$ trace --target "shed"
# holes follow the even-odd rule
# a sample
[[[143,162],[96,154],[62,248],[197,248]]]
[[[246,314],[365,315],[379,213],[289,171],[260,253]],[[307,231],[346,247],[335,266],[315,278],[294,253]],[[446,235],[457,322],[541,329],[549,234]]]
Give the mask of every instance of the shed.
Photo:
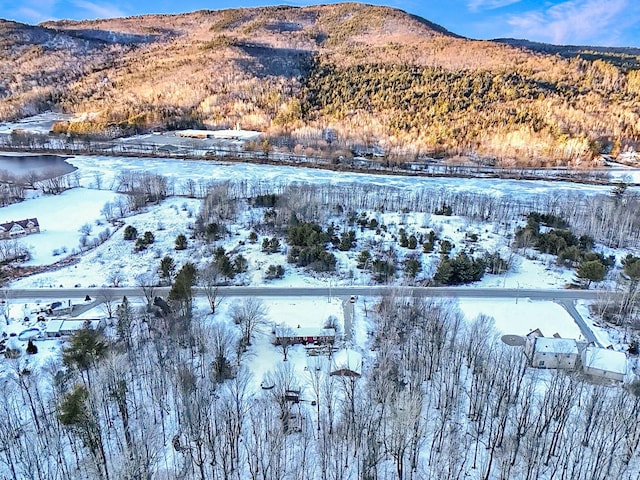
[[[347,349],[343,349],[334,353],[332,357],[330,375],[333,376],[339,376],[360,377],[362,374],[362,355],[355,350]]]
[[[572,339],[539,337],[530,337],[527,339],[528,355],[532,366],[538,368],[567,369],[574,369],[579,355],[576,339]]]
[[[589,346],[582,353],[582,365],[584,373],[595,377],[611,379],[622,382],[627,372],[628,365],[626,353],[597,347]]]

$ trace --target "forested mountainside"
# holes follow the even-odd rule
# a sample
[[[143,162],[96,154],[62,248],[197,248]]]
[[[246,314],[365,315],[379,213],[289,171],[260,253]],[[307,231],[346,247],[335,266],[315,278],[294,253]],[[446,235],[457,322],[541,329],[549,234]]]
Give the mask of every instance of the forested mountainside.
[[[378,146],[391,155],[442,155],[468,154],[494,158],[499,162],[538,165],[589,164],[601,153],[615,154],[637,148],[640,137],[640,73],[636,50],[547,46],[519,41],[477,41],[463,38],[425,20],[391,8],[350,3],[299,8],[289,6],[197,12],[172,16],[158,15],[81,22],[61,21],[32,26],[3,21],[0,25],[0,120],[9,120],[50,109],[84,115],[82,121],[58,124],[55,131],[74,134],[119,135],[151,130],[184,127],[217,128],[238,126],[263,131],[271,138],[287,137],[292,140],[281,144],[311,147],[321,144],[325,128],[334,129],[340,145],[360,144]]]

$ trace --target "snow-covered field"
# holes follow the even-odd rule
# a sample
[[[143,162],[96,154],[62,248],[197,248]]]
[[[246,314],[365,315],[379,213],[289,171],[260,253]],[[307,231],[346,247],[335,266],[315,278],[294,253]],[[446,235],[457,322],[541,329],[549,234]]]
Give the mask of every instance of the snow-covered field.
[[[523,336],[536,329],[540,329],[545,337],[550,337],[557,333],[561,338],[568,338],[583,339],[580,330],[565,310],[556,303],[544,301],[536,301],[526,298],[521,298],[516,300],[482,299],[469,299],[465,298],[459,300],[459,307],[468,319],[473,319],[481,314],[492,317],[495,321],[495,329],[502,334],[511,334]]]

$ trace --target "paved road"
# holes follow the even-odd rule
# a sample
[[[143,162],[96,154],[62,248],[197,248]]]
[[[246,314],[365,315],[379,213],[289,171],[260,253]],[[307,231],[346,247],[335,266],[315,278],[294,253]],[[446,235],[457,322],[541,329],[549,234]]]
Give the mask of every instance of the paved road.
[[[448,297],[471,298],[525,298],[554,301],[571,300],[591,300],[602,298],[606,292],[599,290],[532,289],[449,287],[405,287],[371,286],[305,287],[270,287],[233,286],[229,287],[219,287],[219,296],[252,297],[315,297],[340,296],[348,297],[352,295],[369,296],[381,296],[392,293],[404,297]],[[112,298],[129,297],[143,297],[143,289],[135,287],[123,287],[119,288],[62,288],[8,289],[0,290],[0,298],[19,299],[51,299],[84,298],[87,294],[92,298],[108,297]],[[168,287],[155,288],[155,295],[164,296],[168,293]],[[204,290],[196,287],[193,293],[198,296],[205,296]],[[612,295],[617,295],[616,291],[608,293]]]
[[[355,307],[354,303],[350,301],[350,297],[342,298],[343,314],[344,318],[345,340],[349,343],[351,343],[353,336],[353,323],[355,311]]]
[[[603,347],[603,346],[589,326],[582,317],[575,307],[573,301],[563,300],[558,302],[569,314],[573,319],[576,323],[580,330],[583,336],[588,342],[592,342],[599,347]]]

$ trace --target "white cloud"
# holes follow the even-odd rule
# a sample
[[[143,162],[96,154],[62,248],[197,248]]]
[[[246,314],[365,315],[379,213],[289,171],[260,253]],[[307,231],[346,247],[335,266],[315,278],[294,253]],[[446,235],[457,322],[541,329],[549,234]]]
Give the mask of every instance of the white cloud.
[[[21,22],[31,24],[37,24],[52,19],[51,15],[49,15],[41,10],[37,10],[32,8],[24,7],[14,10],[10,15],[14,18],[19,18]]]
[[[2,17],[5,18],[16,19],[16,20],[24,23],[35,24],[50,20],[55,19],[54,11],[57,1],[58,0],[23,0],[20,6],[14,7],[15,3],[11,3],[7,9],[6,13],[2,12]],[[0,4],[3,8],[5,4]]]
[[[115,6],[106,4],[102,4],[85,0],[72,0],[71,4],[84,11],[73,16],[77,18],[84,17],[93,19],[98,18],[108,18],[123,17],[127,15],[119,8]]]
[[[522,0],[469,0],[467,4],[468,7],[471,11],[475,12],[479,10],[492,10],[500,8],[514,4],[519,2]]]
[[[629,0],[569,0],[543,9],[510,16],[507,23],[513,28],[512,36],[560,44],[591,44],[596,43],[601,45],[618,43],[618,27],[637,21],[638,10],[630,8]]]

